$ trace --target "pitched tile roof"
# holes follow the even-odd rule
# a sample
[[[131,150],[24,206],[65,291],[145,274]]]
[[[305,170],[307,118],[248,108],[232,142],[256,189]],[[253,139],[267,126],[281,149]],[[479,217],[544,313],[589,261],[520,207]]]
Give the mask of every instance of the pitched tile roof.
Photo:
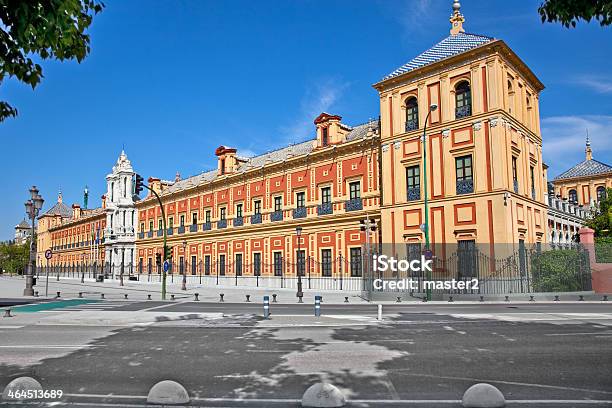
[[[589,176],[612,172],[612,167],[606,164],[593,159],[589,160],[586,160],[576,165],[568,170],[557,176],[554,180],[568,179],[571,178]]]
[[[24,218],[19,224],[15,226],[15,229],[27,229],[31,228],[31,226]]]
[[[306,155],[314,150],[314,143],[315,139],[312,139],[293,145],[288,146],[249,158],[245,158],[245,162],[241,163],[236,173],[241,173],[261,167],[265,165],[277,162],[281,162],[292,157]],[[211,182],[216,179],[218,175],[217,169],[201,173],[201,174],[189,177],[173,183],[168,187],[163,190],[163,194],[170,194],[206,183]],[[370,123],[366,123],[351,128],[346,137],[347,142],[364,138],[366,137]],[[372,122],[372,126],[377,128],[378,122]]]
[[[416,69],[439,61],[475,48],[495,40],[494,38],[480,35],[465,33],[459,33],[447,37],[432,47],[384,77],[383,80],[386,80]]]
[[[62,202],[57,202],[57,203],[44,213],[43,212],[43,216],[46,215],[59,215],[65,218],[71,218],[73,214],[72,210],[66,205]]]

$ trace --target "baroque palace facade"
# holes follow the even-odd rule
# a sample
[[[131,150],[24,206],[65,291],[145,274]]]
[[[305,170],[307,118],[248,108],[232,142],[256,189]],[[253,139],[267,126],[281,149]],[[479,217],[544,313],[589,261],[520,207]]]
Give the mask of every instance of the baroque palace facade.
[[[342,123],[340,116],[322,112],[314,121],[312,139],[250,158],[241,157],[234,147],[221,146],[216,149],[217,168],[192,177],[170,181],[150,176],[148,185],[162,197],[166,219],[166,232],[174,266],[187,274],[241,276],[295,276],[298,270],[307,275],[336,278],[361,276],[362,245],[388,243],[409,251],[411,245],[423,246],[426,229],[432,245],[449,244],[469,247],[484,243],[487,257],[504,257],[496,244],[505,244],[512,251],[521,246],[549,241],[547,174],[542,158],[538,94],[545,88],[525,63],[502,41],[485,36],[465,33],[459,3],[454,1],[450,35],[373,85],[380,97],[380,120],[355,126]],[[132,194],[135,173],[123,151],[107,180],[107,190],[100,209],[68,208],[61,200],[39,218],[39,259],[47,248],[54,249],[53,263],[58,265],[90,259],[110,265],[112,274],[121,272],[158,273],[163,249],[163,221],[160,207],[151,192],[141,200]],[[571,183],[585,200],[595,194],[600,183],[589,184],[589,190],[579,186],[582,174]],[[568,193],[567,181],[556,178],[554,187],[563,195]],[[378,228],[364,232],[359,225],[367,218]],[[437,256],[446,257],[444,246]],[[428,213],[424,199],[427,192]]]

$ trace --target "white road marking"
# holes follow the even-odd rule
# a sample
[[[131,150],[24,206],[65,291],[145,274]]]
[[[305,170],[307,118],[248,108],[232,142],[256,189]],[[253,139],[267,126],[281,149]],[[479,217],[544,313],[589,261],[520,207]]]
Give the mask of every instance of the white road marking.
[[[556,333],[544,334],[544,336],[566,336],[585,335],[612,335],[612,332],[582,332],[578,333]]]
[[[87,345],[0,345],[0,348],[5,349],[74,349],[91,347]]]
[[[26,326],[16,326],[6,325],[2,325],[1,324],[0,329],[17,329],[25,327]]]

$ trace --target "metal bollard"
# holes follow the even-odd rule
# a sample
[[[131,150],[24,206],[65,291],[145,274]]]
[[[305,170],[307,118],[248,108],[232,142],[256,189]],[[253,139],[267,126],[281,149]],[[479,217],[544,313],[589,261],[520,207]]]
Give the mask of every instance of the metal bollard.
[[[173,294],[171,294],[171,300],[174,301],[175,299],[175,295]]]
[[[128,299],[128,294],[124,294],[124,299],[128,300],[126,299]]]
[[[532,295],[530,295],[530,297],[529,301],[531,302],[535,301],[534,296]]]
[[[267,295],[266,294],[263,298],[264,315],[264,319],[268,319],[270,315],[270,307],[269,296]]]
[[[79,298],[83,298],[83,292],[79,292],[78,298],[79,296]]]
[[[277,303],[277,294],[273,294],[272,297],[273,295],[273,303]]]
[[[584,301],[584,296],[583,295],[579,295],[579,301]]]
[[[14,317],[11,314],[11,309],[5,309],[5,313],[4,315],[5,319],[7,317]]]
[[[382,312],[383,308],[382,304],[378,304],[378,307],[377,320],[381,321],[382,319]]]
[[[151,300],[151,294],[148,294],[147,296],[147,300]]]
[[[553,302],[554,301],[559,301],[559,295],[556,295],[555,294]]]
[[[509,301],[509,297],[507,294],[505,297],[505,302],[509,302],[510,300]]]
[[[396,299],[396,303],[401,303],[401,297],[400,296],[396,297],[397,301]]]
[[[56,292],[57,294],[56,298],[60,298],[61,296],[61,292],[57,291],[59,292]]]
[[[246,296],[246,302],[250,302],[250,296],[248,293]]]
[[[220,294],[220,298],[219,302],[224,302],[224,294],[222,293]]]
[[[344,303],[349,303],[349,298],[350,297],[346,296],[345,297]]]
[[[484,296],[481,295],[479,300],[480,302],[484,302]]]
[[[321,296],[319,295],[315,295],[315,317],[320,317],[321,313],[321,304],[320,306],[321,300]]]
[[[454,302],[453,297],[454,296],[449,296],[448,302]]]
[[[425,303],[427,302],[427,297],[426,296],[422,298],[422,302]]]
[[[194,293],[195,301],[199,301],[199,293]]]
[[[101,299],[105,299],[105,297],[104,293],[101,293]]]
[[[603,295],[602,301],[608,301],[608,295]]]
[[[37,291],[35,291],[34,294],[35,297],[39,297],[39,292]]]

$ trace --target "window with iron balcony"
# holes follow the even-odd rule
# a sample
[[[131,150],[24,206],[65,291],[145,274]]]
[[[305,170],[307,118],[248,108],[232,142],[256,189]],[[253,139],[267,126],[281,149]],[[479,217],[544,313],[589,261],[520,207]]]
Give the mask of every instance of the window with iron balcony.
[[[407,132],[418,129],[419,125],[418,118],[418,103],[416,97],[411,97],[406,100],[405,108],[406,106],[406,116],[405,131]]]
[[[465,156],[458,157],[455,159],[456,163],[456,195],[469,194],[474,192],[473,176],[472,169],[472,155],[467,155]]]
[[[293,210],[293,218],[302,218],[306,217],[307,213],[305,203],[305,192],[298,192],[296,195],[296,202],[297,208]]]
[[[455,91],[455,118],[458,119],[465,117],[472,116],[472,111],[471,90],[469,82],[463,81],[456,86]]]
[[[345,211],[355,211],[363,209],[363,205],[361,197],[361,183],[358,181],[349,183],[349,199],[345,203]]]
[[[407,197],[407,201],[413,201],[420,200],[420,168],[418,165],[406,167],[406,175]]]
[[[333,207],[331,201],[331,187],[322,187],[321,190],[321,204],[317,206],[317,214],[322,215],[333,214]]]

